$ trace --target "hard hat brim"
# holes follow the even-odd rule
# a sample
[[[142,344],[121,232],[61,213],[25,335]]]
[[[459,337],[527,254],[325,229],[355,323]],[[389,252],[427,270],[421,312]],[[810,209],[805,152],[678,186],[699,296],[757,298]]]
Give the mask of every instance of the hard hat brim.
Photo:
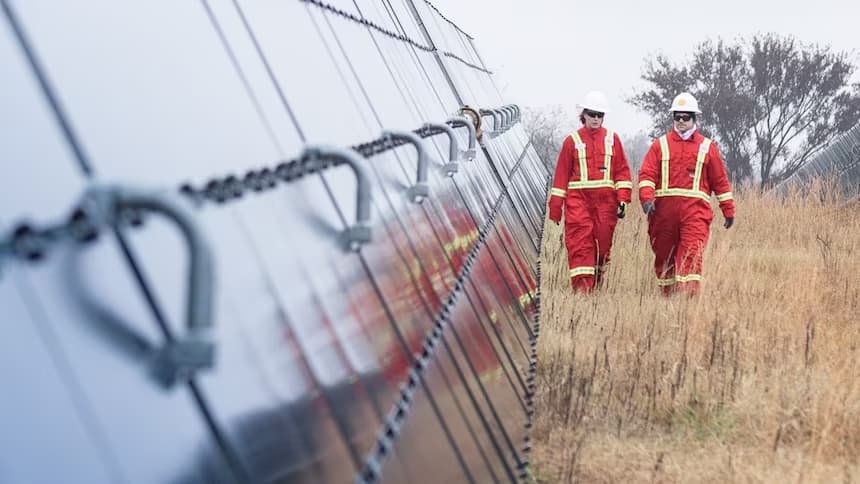
[[[702,113],[698,108],[694,109],[674,109],[674,108],[669,110],[670,113],[679,112],[689,112],[698,114],[702,114]]]
[[[583,110],[587,109],[592,111],[599,112],[606,114],[610,113],[610,110],[605,108],[606,107],[596,107],[593,105],[581,104],[577,104],[576,106],[578,110]]]

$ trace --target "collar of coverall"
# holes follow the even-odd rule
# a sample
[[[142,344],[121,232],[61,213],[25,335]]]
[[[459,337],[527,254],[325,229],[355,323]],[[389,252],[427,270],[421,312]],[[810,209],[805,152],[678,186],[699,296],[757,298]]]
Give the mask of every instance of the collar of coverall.
[[[697,132],[697,125],[694,124],[692,128],[682,133],[676,128],[673,128],[673,133],[677,136],[678,140],[685,141],[693,140]]]
[[[580,129],[580,135],[589,135],[592,137],[605,136],[606,130],[603,126],[596,128],[590,128],[586,125],[583,125]]]

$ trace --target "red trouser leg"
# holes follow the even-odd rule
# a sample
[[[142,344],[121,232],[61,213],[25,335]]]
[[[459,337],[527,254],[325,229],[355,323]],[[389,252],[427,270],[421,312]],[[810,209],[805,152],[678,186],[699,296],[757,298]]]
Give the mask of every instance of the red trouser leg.
[[[712,217],[702,216],[690,216],[685,218],[680,228],[680,239],[676,256],[676,289],[693,295],[698,293],[702,275],[703,256],[709,237],[709,228]]]
[[[680,237],[680,229],[677,210],[670,203],[658,203],[656,212],[650,217],[648,231],[653,252],[655,256],[654,267],[657,283],[665,295],[671,294],[674,290],[676,268],[675,264],[676,260],[675,256]]]
[[[612,197],[607,197],[599,202],[593,212],[596,219],[594,234],[596,241],[596,284],[600,283],[607,266],[610,260],[610,255],[614,232],[618,221],[617,212],[617,204],[615,200],[614,193],[611,193]]]
[[[595,252],[594,225],[587,202],[580,194],[568,196],[566,201],[565,224],[565,243],[568,253],[569,271],[572,287],[574,291],[588,292],[593,288],[595,271]]]

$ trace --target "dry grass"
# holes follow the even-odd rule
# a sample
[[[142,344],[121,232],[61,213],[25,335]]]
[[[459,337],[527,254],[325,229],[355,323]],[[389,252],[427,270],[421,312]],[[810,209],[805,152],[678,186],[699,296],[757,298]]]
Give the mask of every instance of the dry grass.
[[[786,201],[752,192],[739,196],[736,225],[729,232],[722,228],[722,215],[716,214],[705,262],[705,281],[700,298],[657,296],[644,216],[636,209],[618,227],[607,286],[595,295],[573,296],[569,288],[561,228],[548,223],[543,245],[542,317],[533,476],[540,482],[860,482],[860,252],[860,217],[857,205],[841,208],[822,185],[810,197],[792,196]]]

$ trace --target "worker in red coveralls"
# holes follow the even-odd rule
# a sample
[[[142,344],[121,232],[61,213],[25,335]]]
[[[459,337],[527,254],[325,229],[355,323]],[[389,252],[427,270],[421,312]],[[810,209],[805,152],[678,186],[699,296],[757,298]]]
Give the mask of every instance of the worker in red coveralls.
[[[574,292],[589,292],[600,282],[609,261],[613,235],[618,219],[624,218],[627,204],[631,201],[632,185],[629,168],[620,138],[614,132],[603,127],[604,115],[609,111],[606,96],[600,92],[594,91],[587,94],[583,102],[578,105],[582,127],[565,138],[557,162],[549,204],[549,218],[559,224],[564,211],[564,239],[568,254],[569,275]]]
[[[644,159],[639,174],[639,196],[643,209],[649,220],[649,235],[655,258],[654,266],[658,284],[666,295],[679,291],[696,294],[702,279],[702,259],[709,235],[709,229],[713,216],[710,194],[715,193],[725,220],[724,227],[729,229],[734,223],[734,201],[723,160],[715,143],[698,132],[696,125],[696,115],[701,113],[696,99],[690,93],[680,93],[674,100],[670,109],[674,120],[674,129],[653,142]]]

